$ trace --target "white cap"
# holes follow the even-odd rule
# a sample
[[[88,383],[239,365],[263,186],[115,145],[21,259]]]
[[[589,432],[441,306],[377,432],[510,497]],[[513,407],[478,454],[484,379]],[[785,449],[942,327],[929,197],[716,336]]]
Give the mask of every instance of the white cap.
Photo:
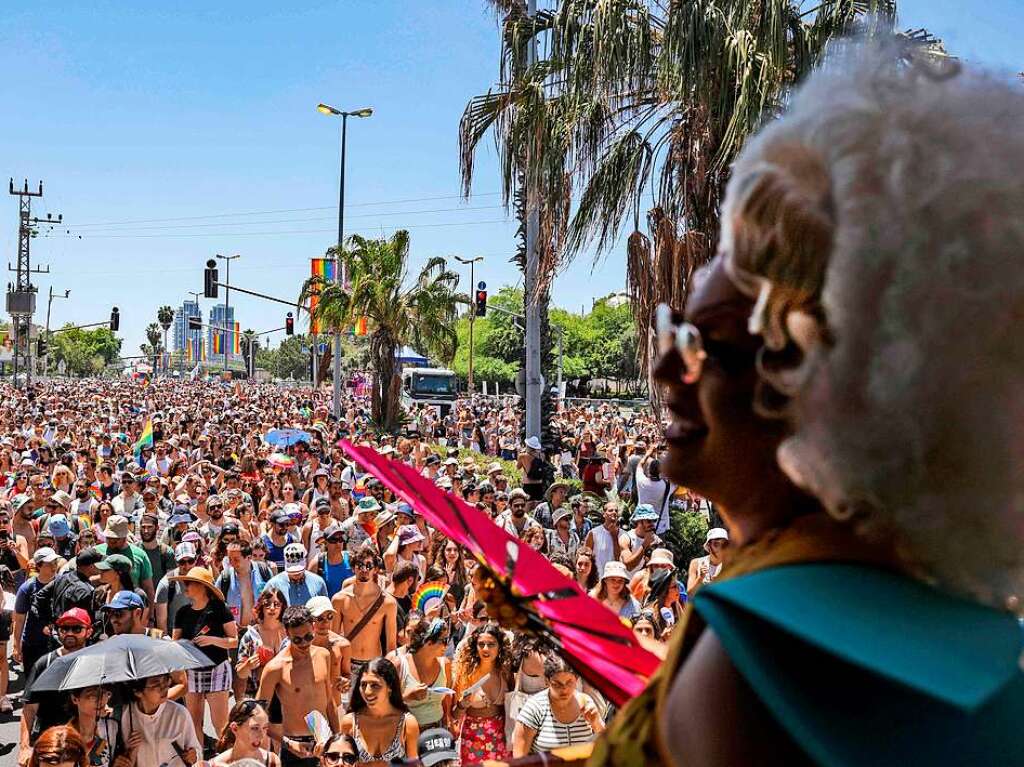
[[[193,543],[189,542],[180,542],[175,548],[174,553],[176,562],[182,559],[196,559],[197,555],[196,549]]]
[[[536,450],[542,450],[542,445],[538,436],[533,435],[526,439],[525,443],[526,447]]]
[[[307,553],[305,547],[300,543],[292,543],[285,546],[284,553],[285,568],[286,572],[300,572],[306,569],[306,561]]]
[[[53,548],[49,547],[42,547],[37,549],[33,556],[33,560],[36,564],[47,563],[51,563],[56,561],[60,558]]]
[[[334,608],[330,599],[324,596],[316,596],[309,599],[306,603],[306,607],[314,618],[318,617],[326,612],[333,612]]]

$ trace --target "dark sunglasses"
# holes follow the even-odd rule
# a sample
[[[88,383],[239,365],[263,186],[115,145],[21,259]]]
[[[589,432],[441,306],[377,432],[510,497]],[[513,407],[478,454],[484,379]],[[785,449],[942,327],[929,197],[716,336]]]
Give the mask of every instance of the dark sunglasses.
[[[325,539],[328,543],[339,544],[344,542],[344,536],[333,536]]]
[[[353,564],[353,569],[358,570],[372,570],[376,568],[376,564],[372,562],[359,562]]]
[[[64,625],[57,627],[59,632],[71,634],[79,634],[84,633],[88,630],[85,626],[81,625],[72,625],[70,626]]]
[[[308,633],[301,636],[293,636],[289,635],[289,639],[291,643],[301,646],[304,645],[309,644],[315,639],[315,635],[312,633]]]
[[[182,558],[177,560],[178,564],[192,565],[196,562],[196,558],[188,557]]]
[[[322,755],[324,763],[330,765],[336,765],[343,762],[346,765],[355,765],[358,760],[356,754],[349,752],[340,753],[336,752],[327,752]]]

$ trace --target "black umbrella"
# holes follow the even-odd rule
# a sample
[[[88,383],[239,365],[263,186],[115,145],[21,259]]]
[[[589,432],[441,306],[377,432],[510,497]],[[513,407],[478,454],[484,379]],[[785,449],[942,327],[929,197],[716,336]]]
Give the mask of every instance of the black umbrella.
[[[74,690],[98,685],[129,681],[166,674],[175,671],[199,669],[215,665],[205,654],[189,641],[183,640],[173,641],[152,638],[142,634],[125,634],[112,637],[97,644],[58,658],[33,683],[31,692]]]

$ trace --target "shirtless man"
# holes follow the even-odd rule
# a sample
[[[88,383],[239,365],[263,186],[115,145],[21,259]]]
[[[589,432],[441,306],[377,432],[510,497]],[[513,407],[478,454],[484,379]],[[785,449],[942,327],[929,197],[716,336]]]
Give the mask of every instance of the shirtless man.
[[[375,658],[384,656],[397,647],[397,603],[394,597],[387,593],[378,582],[379,560],[376,550],[370,545],[363,545],[353,556],[351,562],[355,575],[355,581],[345,586],[331,601],[336,614],[333,629],[347,638],[351,644],[351,664],[353,674]],[[382,631],[386,639],[386,647],[381,646]]]
[[[305,722],[306,715],[312,711],[318,711],[325,715],[332,731],[337,732],[340,726],[337,708],[333,703],[334,686],[331,674],[332,659],[330,650],[314,646],[313,618],[305,606],[295,605],[285,608],[281,618],[290,644],[268,662],[264,669],[256,698],[260,700],[272,700],[275,696],[280,704],[283,735],[281,749],[281,767],[317,767],[319,761],[313,754],[315,743]]]
[[[16,537],[24,540],[27,546],[27,552],[30,557],[35,552],[37,534],[32,524],[34,508],[31,496],[27,494],[22,494],[14,497],[10,505],[12,513],[11,522],[11,528]]]
[[[348,640],[331,630],[336,614],[331,602],[327,597],[317,596],[311,598],[306,604],[314,623],[314,635],[313,646],[326,648],[331,652],[332,660],[331,676],[334,690],[333,702],[335,706],[341,705],[341,694],[348,689],[351,673],[351,645]]]

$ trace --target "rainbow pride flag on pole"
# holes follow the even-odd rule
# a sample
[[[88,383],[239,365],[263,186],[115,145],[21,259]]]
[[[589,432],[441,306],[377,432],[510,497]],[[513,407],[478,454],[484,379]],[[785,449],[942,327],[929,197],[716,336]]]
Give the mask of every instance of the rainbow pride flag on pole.
[[[335,279],[335,263],[332,259],[322,258],[311,258],[311,276],[318,276],[327,281],[333,282]],[[311,316],[318,302],[318,293],[314,293],[310,298],[309,310]],[[319,323],[311,320],[311,327],[310,332],[315,335],[320,333]]]
[[[234,334],[233,347],[233,353],[236,357],[240,355],[240,323],[235,321],[233,330]]]

